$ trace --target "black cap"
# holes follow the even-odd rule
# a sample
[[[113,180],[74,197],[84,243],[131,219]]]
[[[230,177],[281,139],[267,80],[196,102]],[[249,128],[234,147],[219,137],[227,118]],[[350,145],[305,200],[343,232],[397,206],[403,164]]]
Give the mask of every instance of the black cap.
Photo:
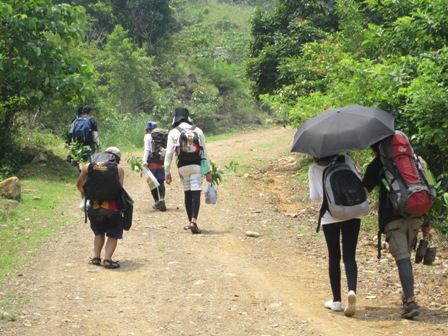
[[[83,107],[79,107],[81,108],[78,108],[77,112],[78,116],[83,114]]]
[[[83,113],[88,113],[92,111],[92,110],[91,106],[87,105],[86,104],[83,108]]]
[[[189,116],[189,112],[187,108],[181,107],[179,107],[175,109],[175,115],[173,119],[172,124],[173,126],[177,124],[182,121],[184,121],[190,124],[191,126],[191,120]]]

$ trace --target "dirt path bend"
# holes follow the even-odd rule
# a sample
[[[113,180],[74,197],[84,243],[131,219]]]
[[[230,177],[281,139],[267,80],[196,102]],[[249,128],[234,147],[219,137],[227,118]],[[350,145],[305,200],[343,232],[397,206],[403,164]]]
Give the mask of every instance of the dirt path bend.
[[[121,268],[114,270],[88,265],[92,247],[92,234],[79,211],[74,209],[69,215],[79,217],[79,224],[65,229],[43,251],[37,262],[22,268],[20,277],[12,277],[4,291],[29,299],[13,322],[0,319],[0,335],[6,335],[211,335],[445,335],[448,329],[446,265],[440,263],[432,268],[415,265],[417,274],[433,273],[418,292],[431,298],[422,309],[422,316],[413,321],[399,319],[399,289],[396,269],[387,254],[380,264],[374,260],[375,244],[370,238],[359,239],[359,268],[358,311],[352,319],[326,310],[322,303],[331,298],[327,273],[326,254],[323,235],[314,233],[316,208],[307,202],[307,183],[294,182],[292,178],[296,171],[296,154],[289,153],[294,131],[280,127],[256,131],[208,144],[212,159],[222,169],[232,161],[238,164],[236,174],[227,172],[218,192],[218,205],[206,205],[203,197],[198,224],[204,234],[194,235],[181,229],[186,224],[182,190],[176,174],[173,184],[167,187],[167,213],[152,210],[152,198],[142,177],[126,168],[125,186],[136,202],[133,227],[120,242],[114,258],[120,260]],[[238,167],[250,166],[250,174],[239,176]],[[248,237],[246,231],[258,232],[261,237]]]

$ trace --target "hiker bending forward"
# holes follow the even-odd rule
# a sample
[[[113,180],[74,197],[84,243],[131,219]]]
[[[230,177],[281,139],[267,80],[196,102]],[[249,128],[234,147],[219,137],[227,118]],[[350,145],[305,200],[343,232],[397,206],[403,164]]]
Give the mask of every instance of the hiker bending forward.
[[[83,167],[77,181],[77,186],[82,198],[87,197],[89,193],[86,188],[86,182],[96,190],[104,190],[114,185],[114,194],[106,201],[99,202],[91,200],[90,208],[87,209],[87,213],[90,223],[90,227],[94,234],[94,255],[90,263],[97,266],[101,266],[101,252],[105,244],[105,253],[103,263],[104,267],[112,269],[120,267],[118,261],[113,261],[112,258],[118,243],[118,239],[122,239],[123,233],[122,217],[118,207],[116,190],[121,191],[124,180],[124,170],[119,164],[121,157],[121,153],[119,149],[115,147],[108,147],[105,152],[108,153],[115,166],[110,174],[110,178],[102,179],[102,183],[106,184],[105,186],[96,183],[95,178],[95,169],[88,170],[90,166],[95,167],[96,163],[95,157],[104,153],[96,154],[92,157],[92,161]],[[104,170],[105,164],[99,161],[97,172]],[[104,238],[107,234],[107,242]]]
[[[167,184],[171,184],[172,178],[170,171],[172,160],[175,152],[177,156],[177,161],[178,171],[184,192],[184,202],[189,224],[183,227],[186,230],[191,230],[192,234],[197,234],[201,233],[197,225],[197,220],[200,207],[200,198],[202,190],[203,178],[200,171],[201,159],[209,159],[206,147],[205,138],[201,129],[193,126],[190,118],[188,109],[181,107],[175,109],[175,115],[172,123],[173,129],[168,133],[167,152],[165,157],[164,166]],[[188,159],[183,159],[184,155],[180,151],[180,144],[181,130],[193,129],[195,133],[195,137],[199,142],[201,147],[199,155],[197,157],[193,155],[195,153],[187,153]],[[206,181],[212,183],[212,177],[209,172],[206,176]],[[193,139],[191,145],[194,146]]]
[[[360,228],[360,218],[355,218],[343,221],[332,217],[328,211],[326,211],[321,222],[328,250],[329,270],[329,276],[333,299],[326,302],[325,307],[334,311],[342,311],[341,302],[341,273],[340,264],[341,256],[340,237],[342,237],[342,258],[344,263],[347,280],[348,289],[347,302],[344,311],[345,316],[354,316],[356,308],[357,273],[356,250]],[[335,158],[335,156],[321,158],[321,159],[314,157],[314,163],[308,170],[309,180],[310,197],[312,201],[323,201],[324,194],[323,185],[323,175],[324,171]],[[345,154],[345,163],[359,176],[351,158]]]

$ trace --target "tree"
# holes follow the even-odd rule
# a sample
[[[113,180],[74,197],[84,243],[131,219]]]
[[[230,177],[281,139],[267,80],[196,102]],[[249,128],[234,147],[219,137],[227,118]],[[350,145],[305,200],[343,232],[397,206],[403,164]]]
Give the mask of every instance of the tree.
[[[103,52],[98,51],[101,57],[97,61],[97,69],[101,76],[98,87],[100,92],[104,93],[103,99],[108,100],[109,106],[116,107],[119,113],[132,112],[136,112],[142,109],[144,100],[151,97],[152,94],[158,87],[156,83],[152,81],[151,74],[154,69],[152,65],[152,58],[147,56],[143,50],[136,47],[126,35],[126,31],[118,24],[109,36]]]
[[[85,15],[83,8],[62,4],[54,5],[51,0],[37,0],[29,1],[7,0],[0,3],[0,153],[0,159],[11,150],[11,140],[16,118],[21,111],[35,109],[52,99],[67,102],[75,101],[89,90],[88,84],[91,70],[87,64],[70,52],[83,37],[82,25],[84,21]]]
[[[88,43],[95,41],[99,42],[100,44],[104,43],[107,36],[113,31],[115,24],[117,24],[117,18],[112,7],[111,0],[53,0],[54,3],[62,4],[63,3],[68,3],[73,6],[83,6],[87,15],[87,21],[85,29],[85,38]]]
[[[253,83],[252,88],[254,97],[258,99],[261,94],[271,94],[284,85],[291,84],[288,80],[280,75],[278,69],[282,62],[290,57],[302,55],[302,44],[322,39],[327,31],[337,30],[338,24],[332,1],[323,1],[289,0],[287,1],[277,1],[275,10],[271,13],[261,9],[257,10],[252,20],[252,39],[249,49],[249,57],[246,74]]]
[[[137,43],[139,48],[142,48],[144,43],[149,44],[149,51],[157,42],[165,37],[172,30],[176,23],[172,15],[171,9],[167,0],[112,0],[112,4],[115,14],[118,18],[120,23],[125,29],[129,31],[130,35]]]

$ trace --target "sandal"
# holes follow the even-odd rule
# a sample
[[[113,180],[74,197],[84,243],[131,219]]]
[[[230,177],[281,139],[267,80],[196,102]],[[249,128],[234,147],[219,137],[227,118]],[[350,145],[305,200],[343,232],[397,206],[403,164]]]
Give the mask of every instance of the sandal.
[[[97,266],[101,266],[101,258],[97,257],[93,257],[95,258],[91,258],[89,262],[89,264],[91,264]]]
[[[118,261],[108,260],[110,259],[105,259],[103,263],[105,268],[111,269],[115,269],[120,267],[120,265]]]

